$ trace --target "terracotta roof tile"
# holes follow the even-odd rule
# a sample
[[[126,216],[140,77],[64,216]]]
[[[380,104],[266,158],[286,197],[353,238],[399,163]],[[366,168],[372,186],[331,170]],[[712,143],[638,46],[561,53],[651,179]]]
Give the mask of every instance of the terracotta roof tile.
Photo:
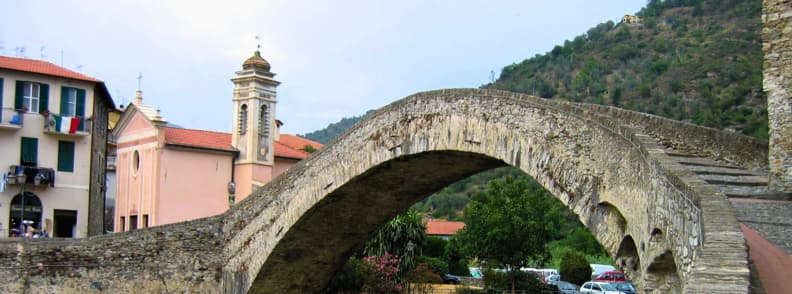
[[[285,134],[280,134],[279,142],[291,148],[295,149],[300,150],[304,149],[306,145],[309,145],[316,149],[319,149],[323,147],[323,145],[317,142],[308,139],[293,135]]]
[[[211,131],[187,129],[170,127],[165,127],[165,143],[206,148],[224,150],[234,150],[231,145],[231,135],[227,133],[213,132]]]
[[[102,82],[99,80],[56,65],[46,61],[12,57],[0,56],[0,68],[10,69],[19,71],[30,72],[47,75],[93,82]]]
[[[461,229],[465,226],[464,222],[442,221],[428,221],[426,224],[426,231],[427,235],[455,235],[457,231]]]
[[[210,131],[189,129],[170,127],[165,127],[165,143],[204,148],[233,151],[234,149],[231,145],[231,134]],[[293,135],[281,134],[280,141],[275,141],[275,156],[296,159],[306,159],[311,154],[302,150],[305,145],[310,145],[317,149],[321,148],[322,144]]]

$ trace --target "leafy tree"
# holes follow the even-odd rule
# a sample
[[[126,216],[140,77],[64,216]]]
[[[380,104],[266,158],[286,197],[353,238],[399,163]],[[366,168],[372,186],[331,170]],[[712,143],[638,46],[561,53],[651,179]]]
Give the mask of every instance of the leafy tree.
[[[581,285],[591,279],[592,270],[584,255],[573,252],[571,253],[567,253],[562,259],[559,274],[565,280],[577,285]]]
[[[429,257],[442,257],[444,256],[449,242],[442,238],[430,236],[426,239],[425,243],[421,249],[421,255]]]
[[[487,189],[477,194],[465,210],[465,226],[456,236],[463,245],[462,249],[467,255],[492,264],[507,271],[513,291],[515,289],[519,268],[534,264],[543,264],[548,260],[549,254],[546,246],[551,240],[555,229],[563,217],[545,190],[534,187],[527,180],[508,177],[504,180],[489,181]]]

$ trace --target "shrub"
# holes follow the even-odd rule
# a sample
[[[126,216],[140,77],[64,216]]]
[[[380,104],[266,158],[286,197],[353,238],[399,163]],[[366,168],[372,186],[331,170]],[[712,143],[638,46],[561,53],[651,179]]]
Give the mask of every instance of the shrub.
[[[449,272],[449,268],[448,263],[438,258],[422,256],[417,257],[417,262],[426,264],[435,274],[441,275]]]
[[[582,254],[575,252],[568,252],[562,259],[559,273],[563,279],[574,284],[581,285],[591,279],[592,270],[586,259]]]

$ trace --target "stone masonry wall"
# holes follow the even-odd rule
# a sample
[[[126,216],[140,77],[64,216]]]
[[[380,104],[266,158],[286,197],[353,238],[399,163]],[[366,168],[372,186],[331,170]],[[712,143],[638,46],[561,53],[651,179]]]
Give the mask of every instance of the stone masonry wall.
[[[764,0],[762,20],[763,24],[762,37],[764,57],[764,74],[763,87],[768,96],[768,106],[770,145],[769,155],[770,177],[770,186],[778,190],[792,192],[792,0]]]
[[[0,293],[213,293],[220,293],[222,258],[220,248],[225,241],[220,232],[219,217],[213,217],[194,221],[127,232],[97,236],[81,239],[29,239],[20,241],[6,240],[0,242]]]

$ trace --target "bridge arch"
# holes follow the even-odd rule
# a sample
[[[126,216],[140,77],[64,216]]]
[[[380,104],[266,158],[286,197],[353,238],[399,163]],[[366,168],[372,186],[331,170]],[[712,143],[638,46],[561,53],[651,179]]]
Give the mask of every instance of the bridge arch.
[[[535,179],[575,213],[612,255],[616,256],[628,236],[632,247],[629,253],[643,259],[635,244],[649,243],[649,228],[660,227],[675,238],[666,239],[678,275],[684,279],[693,272],[690,266],[699,257],[702,243],[700,210],[694,201],[683,202],[679,198],[691,196],[679,188],[682,184],[653,155],[638,136],[617,123],[601,119],[598,115],[573,104],[555,102],[509,92],[469,89],[454,89],[419,93],[385,107],[352,128],[345,135],[246,199],[225,215],[223,229],[227,242],[224,251],[223,284],[227,292],[255,292],[259,289],[276,292],[316,292],[322,290],[334,272],[351,252],[359,247],[375,229],[414,203],[453,182],[480,171],[503,165],[515,166]],[[617,227],[601,225],[609,219],[618,223]],[[638,272],[646,271],[638,262]]]

